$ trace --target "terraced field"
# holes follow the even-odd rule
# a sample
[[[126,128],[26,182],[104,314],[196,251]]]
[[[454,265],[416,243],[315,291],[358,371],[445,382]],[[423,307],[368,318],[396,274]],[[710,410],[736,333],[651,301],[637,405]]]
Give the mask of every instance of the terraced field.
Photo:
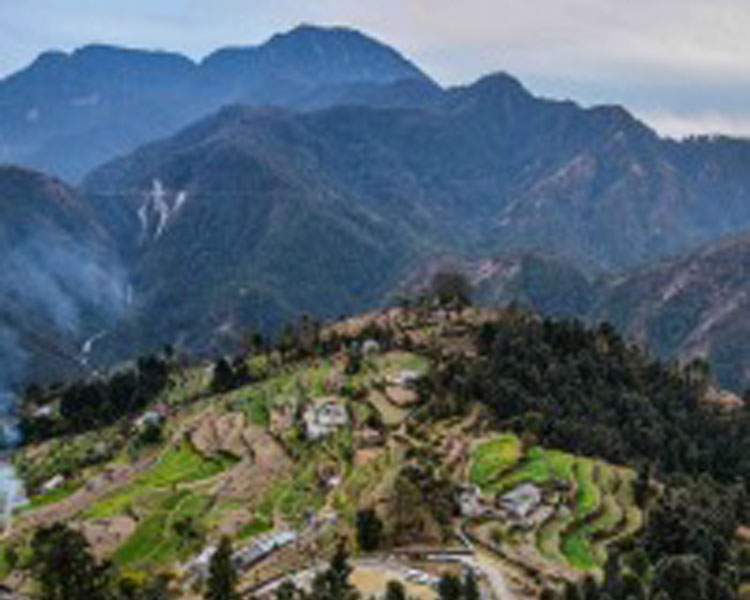
[[[476,448],[472,456],[472,463],[470,475],[471,482],[483,489],[490,487],[497,478],[502,475],[505,470],[516,465],[521,456],[521,442],[515,435],[505,434],[480,444]]]
[[[181,491],[169,496],[156,511],[139,525],[135,532],[117,551],[114,557],[116,563],[121,565],[140,564],[162,564],[173,559],[183,551],[195,550],[198,545],[191,542],[189,530],[183,535],[177,534],[179,522],[187,524],[204,513],[209,503],[208,497],[186,491]],[[200,543],[196,535],[194,542]]]
[[[535,446],[524,453],[519,439],[514,434],[504,434],[478,445],[473,452],[469,479],[486,494],[506,493],[524,483],[533,483],[544,491],[544,505],[553,509],[550,515],[534,525],[533,518],[528,519],[534,528],[523,537],[535,544],[541,557],[548,561],[563,563],[580,570],[596,570],[606,562],[608,544],[616,540],[634,533],[640,528],[642,516],[633,499],[632,482],[635,475],[631,470],[613,466],[603,462]]]
[[[134,532],[116,552],[114,558],[119,565],[144,564],[159,564],[171,561],[183,551],[190,550],[191,533],[190,528],[191,522],[204,515],[209,507],[210,499],[201,488],[203,484],[236,463],[231,458],[208,459],[199,454],[188,442],[184,441],[167,449],[152,469],[138,477],[129,485],[92,506],[82,516],[88,520],[105,520],[130,515],[138,517],[138,525]]]

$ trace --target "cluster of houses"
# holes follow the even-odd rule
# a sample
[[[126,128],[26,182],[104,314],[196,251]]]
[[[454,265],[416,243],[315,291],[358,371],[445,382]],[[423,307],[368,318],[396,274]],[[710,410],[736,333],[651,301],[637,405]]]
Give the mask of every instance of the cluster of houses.
[[[266,534],[255,538],[252,544],[238,549],[233,554],[232,561],[234,568],[239,571],[246,570],[276,551],[294,542],[298,537],[297,533],[287,530],[283,530]],[[189,578],[204,579],[208,576],[211,559],[217,550],[217,546],[208,546],[195,558],[184,567]]]
[[[476,486],[466,487],[460,491],[458,499],[462,516],[470,518],[480,518],[489,517],[512,521],[521,524],[527,523],[542,505],[543,499],[543,492],[539,487],[530,483],[524,483],[506,493],[489,499],[481,494],[480,489]]]

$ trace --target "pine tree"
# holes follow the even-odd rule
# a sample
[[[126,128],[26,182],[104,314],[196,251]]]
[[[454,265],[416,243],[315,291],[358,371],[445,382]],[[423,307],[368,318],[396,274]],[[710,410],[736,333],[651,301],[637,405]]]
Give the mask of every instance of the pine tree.
[[[565,583],[563,594],[563,600],[583,600],[583,596],[580,589],[577,584],[569,581]]]
[[[438,594],[439,600],[462,600],[462,585],[460,579],[453,575],[446,573],[441,578],[438,585]]]
[[[640,509],[645,509],[649,499],[650,493],[651,465],[648,463],[644,463],[639,466],[637,480],[633,483],[633,492],[636,504]]]
[[[48,527],[44,527],[37,530],[31,542],[32,553],[29,565],[33,577],[38,587],[40,600],[106,600],[111,597],[112,581],[111,566],[107,563],[98,564],[91,552],[89,544],[83,534],[59,522]]]
[[[463,584],[463,600],[480,600],[480,593],[476,578],[473,570],[469,570],[466,574]]]
[[[204,596],[205,600],[233,600],[236,596],[237,575],[232,562],[232,545],[229,536],[224,536],[212,558],[209,567],[209,575],[206,592]]]
[[[559,600],[559,594],[555,590],[551,588],[546,587],[542,589],[542,590],[539,596],[540,600]]]
[[[352,569],[348,562],[348,556],[345,543],[342,539],[339,543],[326,571],[317,575],[313,581],[312,590],[312,600],[360,600],[360,593],[349,581]]]
[[[292,580],[286,580],[277,588],[276,593],[276,600],[295,600],[300,596],[300,592]]]
[[[622,588],[622,583],[620,559],[620,551],[613,549],[608,554],[607,560],[604,567],[604,579],[603,592],[613,598],[618,598]]]
[[[227,359],[222,357],[216,361],[213,371],[213,376],[211,384],[211,390],[214,392],[225,392],[231,389],[234,385],[235,377],[232,368]]]
[[[370,508],[358,511],[356,520],[357,528],[357,539],[360,549],[366,552],[370,552],[375,550],[380,546],[383,528],[383,524],[375,510]]]
[[[599,600],[600,596],[600,592],[599,587],[596,581],[593,576],[587,575],[583,580],[581,585],[581,589],[582,595],[584,600]]]
[[[392,580],[387,582],[385,596],[384,600],[407,600],[406,592],[404,586],[400,581]]]

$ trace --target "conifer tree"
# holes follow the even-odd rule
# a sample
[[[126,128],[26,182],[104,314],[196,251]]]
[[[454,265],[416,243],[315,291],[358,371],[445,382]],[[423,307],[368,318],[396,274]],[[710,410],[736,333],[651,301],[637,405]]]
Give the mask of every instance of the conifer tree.
[[[463,591],[463,600],[480,600],[481,596],[475,574],[473,570],[468,570],[464,578],[462,593]]]
[[[462,600],[462,585],[460,579],[454,575],[445,573],[441,578],[438,585],[438,594],[439,600]]]
[[[386,585],[385,600],[407,600],[406,592],[404,586],[401,582],[395,580],[391,580]]]
[[[360,600],[360,595],[357,589],[349,581],[352,569],[348,562],[348,555],[344,540],[339,543],[326,571],[317,575],[313,581],[312,590],[312,600]]]
[[[31,541],[31,557],[29,565],[31,573],[38,588],[40,600],[108,600],[111,596],[112,583],[111,566],[107,563],[98,563],[92,554],[88,542],[81,532],[71,529],[60,522],[49,526],[38,529]]]
[[[233,600],[236,596],[237,575],[232,562],[232,546],[230,538],[224,535],[219,545],[211,560],[209,568],[209,575],[206,592],[204,596],[205,600]]]

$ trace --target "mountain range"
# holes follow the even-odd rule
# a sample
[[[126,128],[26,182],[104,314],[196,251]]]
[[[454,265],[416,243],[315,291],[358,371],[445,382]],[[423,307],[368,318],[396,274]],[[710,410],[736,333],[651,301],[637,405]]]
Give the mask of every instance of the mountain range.
[[[611,321],[666,356],[709,355],[722,381],[738,389],[750,380],[750,350],[745,352],[736,322],[742,318],[746,288],[742,273],[750,224],[750,142],[726,137],[665,140],[619,106],[584,108],[572,102],[537,98],[509,74],[496,73],[469,85],[443,89],[393,49],[352,30],[303,26],[256,47],[219,50],[198,64],[178,55],[93,46],[69,54],[44,54],[28,68],[0,83],[0,136],[5,160],[42,168],[80,182],[75,190],[57,182],[74,203],[66,218],[91,225],[84,239],[95,239],[113,273],[123,273],[118,313],[95,352],[103,364],[171,342],[197,353],[214,353],[235,347],[250,329],[271,333],[303,314],[335,316],[377,306],[440,261],[463,265],[476,284],[477,299],[495,303],[520,300],[544,312]],[[100,322],[91,321],[78,336],[78,344],[99,332]],[[56,181],[24,170],[27,178]],[[1,191],[9,173],[0,171]]]
[[[71,53],[47,52],[38,57],[30,66],[0,81],[0,160],[35,167],[75,182],[96,165],[134,149],[140,144],[173,133],[198,118],[231,103],[273,104],[301,108],[335,102],[349,92],[367,95],[367,85],[393,83],[403,79],[420,80],[429,85],[429,79],[394,50],[358,32],[344,28],[324,29],[302,26],[288,33],[276,35],[262,45],[218,50],[197,63],[177,53],[128,49],[104,45],[89,45]]]

